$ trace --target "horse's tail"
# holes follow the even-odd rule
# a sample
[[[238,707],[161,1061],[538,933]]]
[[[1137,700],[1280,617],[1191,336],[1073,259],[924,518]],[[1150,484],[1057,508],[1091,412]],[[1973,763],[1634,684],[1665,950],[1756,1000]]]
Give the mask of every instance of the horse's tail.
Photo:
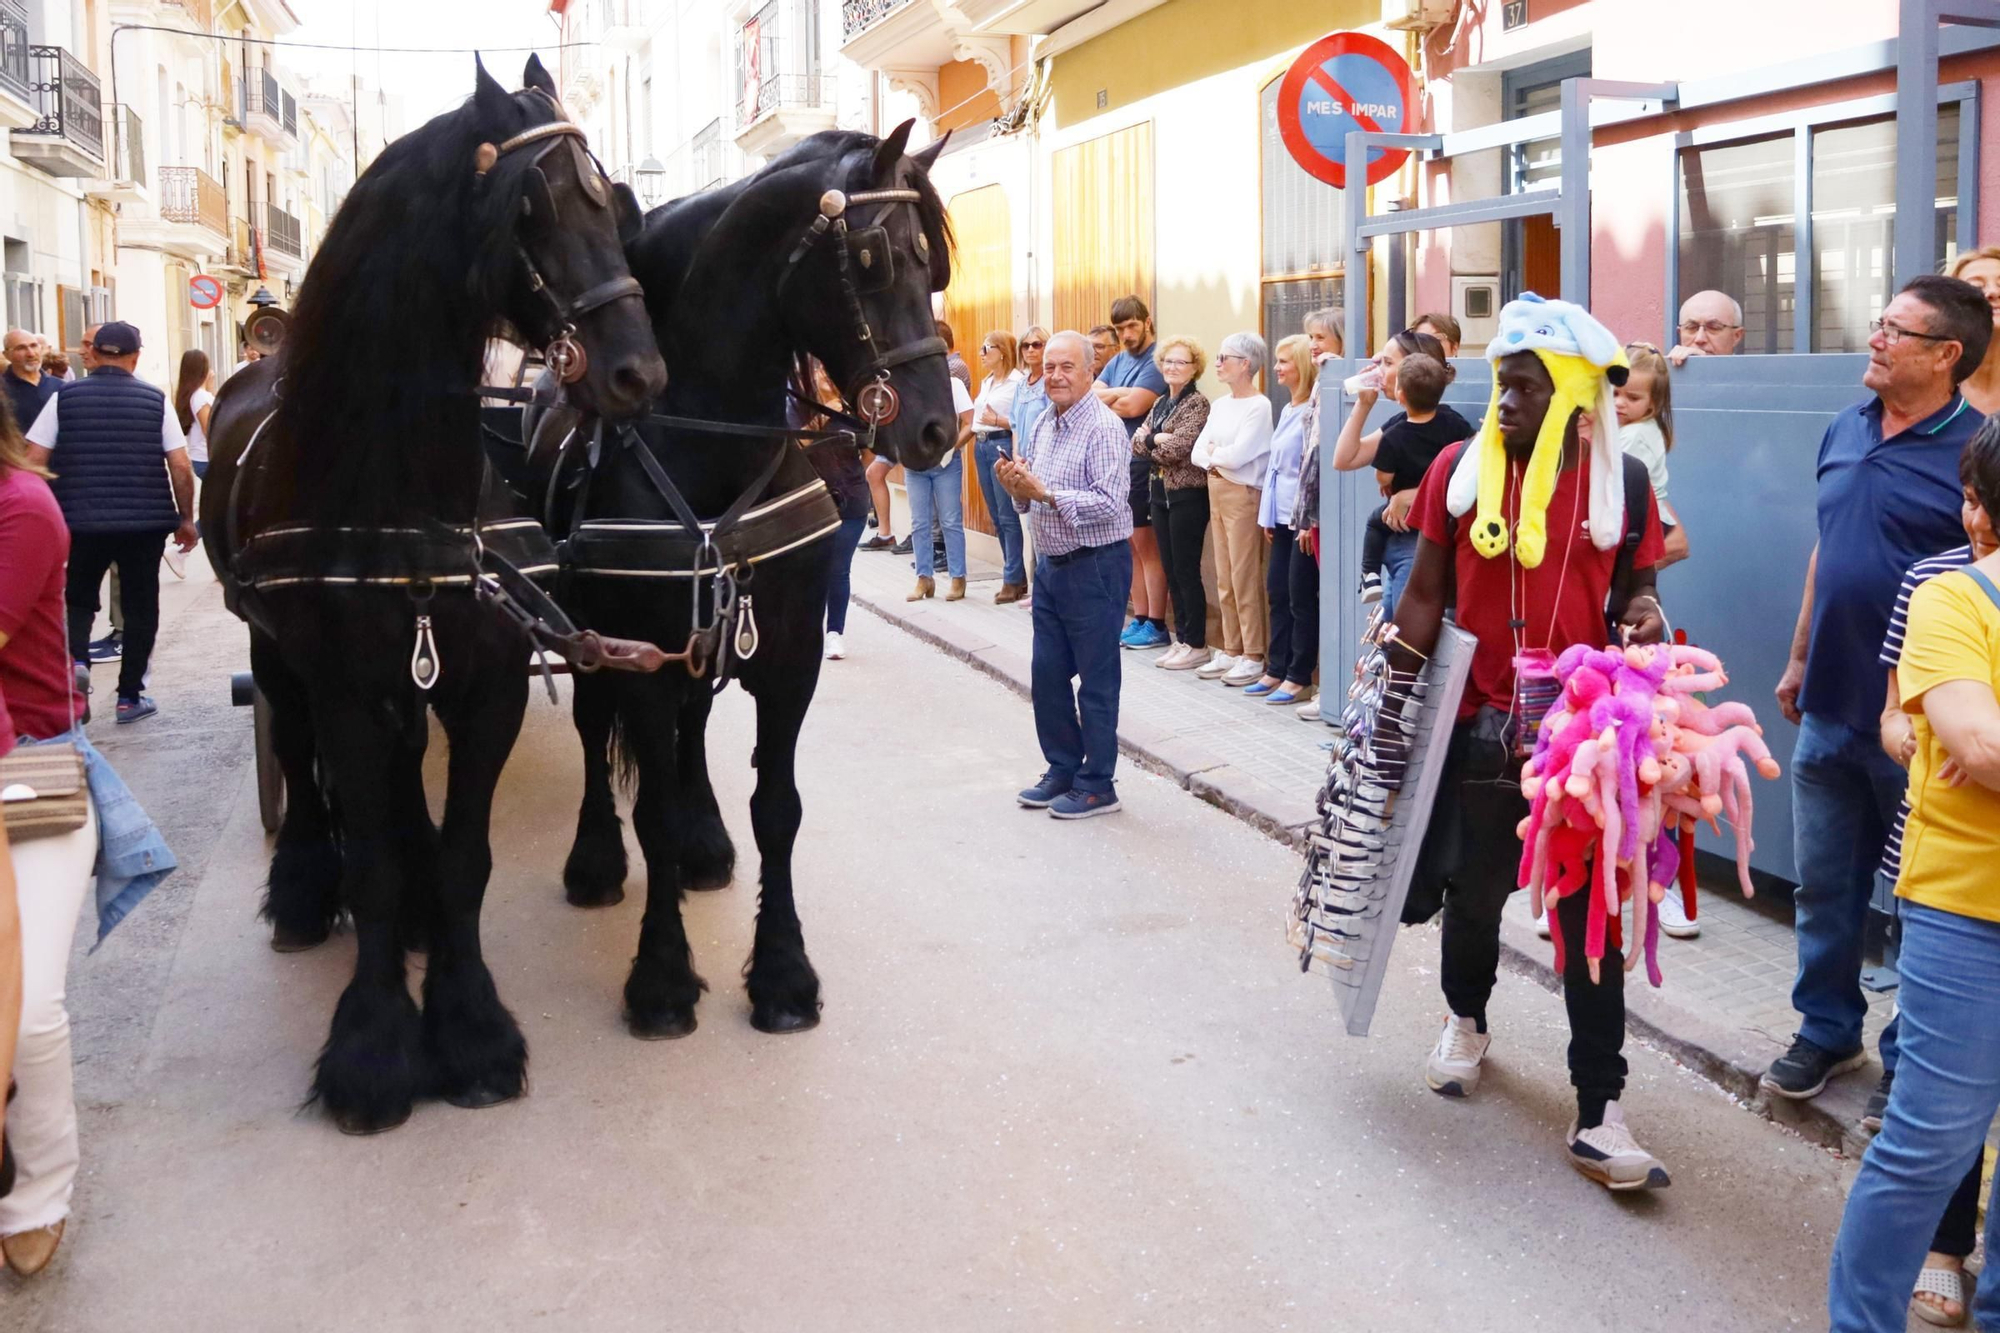
[[[618,700],[611,713],[611,723],[606,734],[606,757],[615,787],[629,799],[635,795],[639,777],[639,763],[631,747],[626,742],[625,711],[628,695],[626,691],[616,691]]]

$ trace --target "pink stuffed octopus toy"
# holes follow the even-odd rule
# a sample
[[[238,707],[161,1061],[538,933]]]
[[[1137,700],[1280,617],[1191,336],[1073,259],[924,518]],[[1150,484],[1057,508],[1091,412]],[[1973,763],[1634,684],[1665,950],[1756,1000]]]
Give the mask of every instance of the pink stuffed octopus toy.
[[[1746,897],[1753,893],[1749,872],[1753,802],[1749,771],[1771,780],[1780,776],[1749,706],[1735,702],[1708,706],[1693,696],[1726,686],[1727,677],[1715,655],[1691,646],[1661,644],[1594,650],[1579,644],[1555,662],[1561,697],[1545,718],[1521,781],[1531,809],[1519,830],[1525,848],[1517,882],[1529,891],[1537,915],[1573,892],[1590,894],[1584,947],[1592,980],[1598,981],[1607,939],[1619,939],[1622,903],[1633,903],[1633,931],[1643,948],[1629,952],[1625,965],[1630,970],[1643,952],[1650,984],[1660,986],[1658,904],[1675,884],[1680,859],[1677,834],[1703,820],[1719,831],[1724,817],[1733,827],[1739,881]],[[1560,931],[1552,931],[1558,971],[1563,968],[1565,944]]]

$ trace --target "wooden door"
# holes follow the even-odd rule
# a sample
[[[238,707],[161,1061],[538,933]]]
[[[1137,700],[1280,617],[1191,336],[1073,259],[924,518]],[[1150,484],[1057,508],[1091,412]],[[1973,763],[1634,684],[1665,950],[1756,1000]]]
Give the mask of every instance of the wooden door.
[[[1552,299],[1561,294],[1560,233],[1550,215],[1542,214],[1523,218],[1522,274],[1523,289]]]
[[[943,317],[952,328],[960,351],[972,370],[975,398],[983,382],[983,369],[979,349],[990,331],[1018,332],[1013,328],[1013,291],[1011,273],[1011,229],[1008,200],[1001,185],[992,184],[955,195],[947,204],[955,239],[951,283],[944,294]],[[993,536],[996,531],[984,502],[973,459],[964,459],[964,527]]]
[[[1159,315],[1154,289],[1153,152],[1152,124],[1146,122],[1057,151],[1052,159],[1054,298],[1054,329],[1084,331],[1109,320],[1110,304],[1120,296],[1137,293]]]

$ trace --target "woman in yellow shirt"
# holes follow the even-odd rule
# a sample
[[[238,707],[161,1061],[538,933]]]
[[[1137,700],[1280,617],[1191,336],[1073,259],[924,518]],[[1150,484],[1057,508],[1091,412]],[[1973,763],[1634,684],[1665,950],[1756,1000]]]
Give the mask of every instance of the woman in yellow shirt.
[[[1848,1202],[1830,1266],[1829,1306],[1834,1333],[1873,1333],[1904,1328],[1909,1294],[1946,1201],[1980,1155],[2000,1101],[2000,814],[2000,552],[1923,583],[1911,599],[1908,634],[1896,675],[1904,709],[1915,722],[1915,750],[1910,767],[1910,807],[1897,890],[1902,906],[1899,1061],[1881,1131],[1869,1147]],[[1995,416],[1967,444],[1960,465],[1967,531],[1981,549],[1991,549],[2000,508],[2000,416]],[[1981,1281],[1973,1315],[1981,1329],[2000,1329],[2000,1280]],[[2000,1206],[1988,1206],[1987,1253],[2000,1255]]]

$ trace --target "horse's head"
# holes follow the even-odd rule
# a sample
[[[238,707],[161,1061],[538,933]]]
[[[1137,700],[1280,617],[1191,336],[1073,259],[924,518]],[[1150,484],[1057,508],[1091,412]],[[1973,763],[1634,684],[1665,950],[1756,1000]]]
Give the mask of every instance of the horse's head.
[[[523,336],[542,348],[577,406],[613,420],[639,415],[665,389],[666,375],[639,287],[627,268],[623,241],[638,228],[641,212],[629,186],[608,182],[579,128],[568,120],[549,76],[537,57],[530,55],[519,92],[510,94],[479,66],[473,105],[482,138],[468,167],[479,176],[481,219],[512,234],[511,257],[494,266],[498,303]]]
[[[938,465],[955,445],[958,431],[943,341],[936,336],[931,296],[949,281],[951,237],[946,216],[927,174],[944,140],[916,154],[904,153],[913,122],[905,122],[886,139],[868,139],[863,147],[829,161],[815,217],[787,259],[786,298],[799,344],[822,363],[846,399],[849,411],[874,426],[874,450],[919,470]]]

